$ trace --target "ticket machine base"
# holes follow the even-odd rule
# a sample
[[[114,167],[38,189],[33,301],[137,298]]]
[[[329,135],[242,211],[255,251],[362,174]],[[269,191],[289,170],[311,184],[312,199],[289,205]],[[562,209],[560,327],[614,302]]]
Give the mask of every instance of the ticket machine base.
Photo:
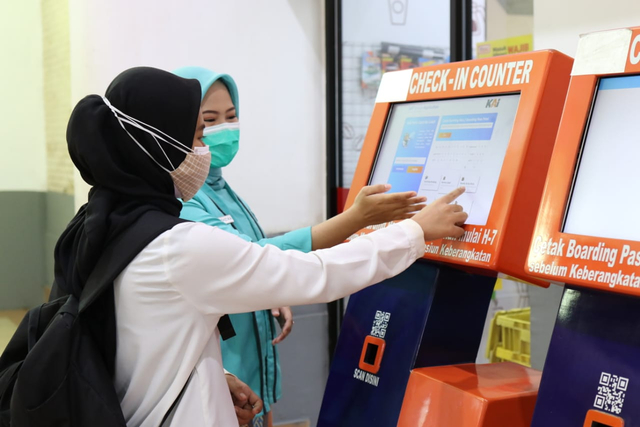
[[[399,421],[397,427],[530,427],[541,377],[541,372],[512,363],[500,363],[479,365],[471,364],[424,368],[412,371],[407,388]]]
[[[533,421],[532,427],[565,426],[605,427],[640,426],[640,336],[640,298],[583,288],[574,288],[567,285],[563,295],[545,364]]]
[[[474,275],[447,267],[419,261],[400,275],[364,290],[350,297],[324,396],[318,424],[319,427],[362,427],[366,426],[389,427],[396,426],[410,372],[413,368],[474,362],[476,357],[495,281],[493,277]]]

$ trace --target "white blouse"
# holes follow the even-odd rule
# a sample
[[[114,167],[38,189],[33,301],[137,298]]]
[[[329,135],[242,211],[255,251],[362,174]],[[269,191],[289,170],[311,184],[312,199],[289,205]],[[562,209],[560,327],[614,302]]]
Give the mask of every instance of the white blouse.
[[[229,427],[238,425],[222,365],[217,323],[222,314],[249,312],[277,307],[300,305],[333,301],[400,273],[424,253],[423,231],[415,221],[408,220],[332,248],[308,253],[281,250],[271,245],[261,247],[214,227],[199,223],[183,223],[158,236],[123,271],[115,282],[115,298],[117,321],[116,388],[128,426],[157,427],[193,372],[181,401],[167,425],[186,427]]]

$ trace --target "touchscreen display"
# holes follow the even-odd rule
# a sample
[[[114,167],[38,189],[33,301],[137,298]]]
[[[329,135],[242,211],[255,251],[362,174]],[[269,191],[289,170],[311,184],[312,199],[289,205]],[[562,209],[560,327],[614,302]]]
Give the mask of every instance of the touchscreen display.
[[[640,193],[634,187],[635,183],[640,183],[640,75],[635,75],[600,79],[588,127],[585,133],[582,150],[567,211],[563,232],[580,235],[640,241],[640,227],[635,214],[640,207]]]
[[[415,191],[420,195],[426,196],[429,203],[460,186],[466,187],[466,192],[456,200],[469,215],[467,224],[486,226],[515,119],[520,94],[508,94],[483,97],[416,102],[393,105],[379,149],[377,160],[369,184],[388,183],[392,185],[391,192]]]

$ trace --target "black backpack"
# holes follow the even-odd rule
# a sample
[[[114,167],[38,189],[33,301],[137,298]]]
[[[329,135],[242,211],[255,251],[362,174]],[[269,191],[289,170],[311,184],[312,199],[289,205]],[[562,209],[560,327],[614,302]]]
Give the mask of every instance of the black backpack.
[[[0,357],[0,427],[13,427],[127,427],[112,380],[112,371],[104,355],[104,342],[95,339],[95,319],[91,309],[107,302],[113,307],[113,281],[140,251],[160,234],[183,221],[159,212],[152,211],[143,215],[134,225],[114,239],[107,247],[87,281],[79,299],[71,295],[62,297],[30,310],[23,319],[13,337]]]

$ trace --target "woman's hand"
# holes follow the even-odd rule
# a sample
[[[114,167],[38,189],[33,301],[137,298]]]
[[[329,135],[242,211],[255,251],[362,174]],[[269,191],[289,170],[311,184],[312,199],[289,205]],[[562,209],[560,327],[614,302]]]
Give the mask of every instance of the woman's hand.
[[[429,241],[439,239],[445,237],[461,237],[464,233],[462,226],[467,219],[468,214],[464,212],[462,206],[453,202],[465,191],[464,187],[461,187],[441,197],[414,215],[412,219],[418,223],[423,229],[425,241]]]
[[[272,344],[275,345],[283,341],[290,333],[292,329],[294,323],[292,310],[288,307],[281,307],[283,308],[271,309],[272,314],[278,322],[281,328],[281,334],[272,341]]]
[[[392,187],[388,184],[377,184],[379,185],[366,186],[362,188],[356,197],[353,206],[346,212],[352,215],[359,223],[361,228],[386,222],[411,218],[417,212],[421,210],[425,207],[426,197],[418,197],[416,193],[412,191],[399,193],[385,194]]]
[[[426,197],[417,197],[415,192],[408,192],[389,194],[384,194],[392,187],[386,183],[362,188],[355,199],[353,206],[344,212],[322,223],[311,228],[312,240],[312,250],[327,248],[341,243],[351,235],[364,227],[391,221],[412,218],[414,213],[425,207]]]
[[[246,425],[250,423],[256,415],[262,411],[263,406],[263,402],[255,392],[247,385],[232,374],[230,373],[225,373],[225,377],[227,382],[234,406],[239,425]]]

